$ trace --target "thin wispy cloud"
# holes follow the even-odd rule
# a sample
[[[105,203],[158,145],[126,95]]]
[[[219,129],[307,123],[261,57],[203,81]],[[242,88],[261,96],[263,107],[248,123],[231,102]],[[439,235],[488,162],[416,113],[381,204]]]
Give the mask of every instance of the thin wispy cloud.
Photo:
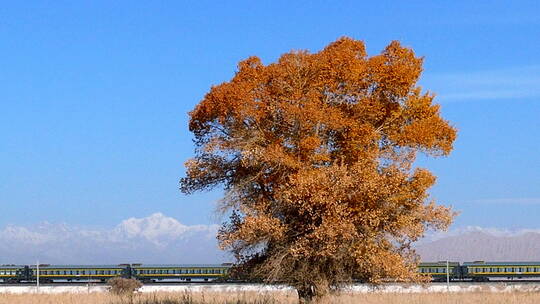
[[[437,94],[437,98],[439,102],[451,102],[481,100],[519,99],[540,98],[540,66],[534,65],[534,66],[511,68],[486,71],[467,72],[447,74],[431,74],[427,73],[422,81],[423,85]]]
[[[468,203],[489,204],[540,204],[540,198],[490,198],[486,199],[478,199],[474,200],[466,201]]]

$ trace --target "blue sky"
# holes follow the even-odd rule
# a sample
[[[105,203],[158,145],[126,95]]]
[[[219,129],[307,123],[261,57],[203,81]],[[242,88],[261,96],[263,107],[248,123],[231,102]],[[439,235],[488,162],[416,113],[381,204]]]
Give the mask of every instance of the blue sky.
[[[440,177],[431,194],[440,202],[452,206],[460,213],[453,227],[476,226],[510,229],[539,228],[540,198],[540,6],[537,1],[342,1],[249,1],[244,2],[192,1],[88,1],[20,1],[2,5],[0,13],[0,225],[32,225],[44,221],[86,226],[111,227],[130,217],[140,218],[159,212],[188,225],[215,223],[214,204],[220,196],[219,190],[186,197],[178,191],[178,180],[184,174],[183,162],[193,154],[191,136],[187,128],[187,115],[212,85],[231,79],[238,61],[252,55],[260,56],[266,64],[292,49],[318,50],[344,34],[365,41],[370,54],[376,54],[392,40],[399,40],[425,59],[422,87],[438,94],[444,115],[460,130],[453,155],[444,159],[420,159],[419,165],[428,167]]]

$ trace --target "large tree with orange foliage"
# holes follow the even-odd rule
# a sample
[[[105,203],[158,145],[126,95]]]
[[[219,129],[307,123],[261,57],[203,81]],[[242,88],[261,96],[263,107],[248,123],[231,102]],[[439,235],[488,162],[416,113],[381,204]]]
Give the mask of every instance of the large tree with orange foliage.
[[[296,288],[302,299],[309,300],[355,279],[377,283],[383,279],[410,280],[418,279],[415,269],[417,258],[410,245],[424,234],[427,228],[445,229],[454,217],[452,211],[430,200],[427,190],[436,182],[429,170],[411,167],[418,152],[433,156],[449,155],[457,132],[441,115],[433,94],[423,92],[417,83],[422,70],[422,59],[396,41],[389,44],[380,55],[368,57],[363,42],[348,38],[340,38],[317,53],[294,51],[282,55],[276,63],[264,65],[258,57],[251,57],[239,63],[238,71],[230,81],[213,87],[191,113],[190,129],[195,135],[196,157],[186,162],[187,176],[180,181],[181,190],[186,194],[223,185],[226,192],[221,205],[232,214],[218,234],[220,245],[236,255],[239,264],[253,276],[269,282],[287,283]]]

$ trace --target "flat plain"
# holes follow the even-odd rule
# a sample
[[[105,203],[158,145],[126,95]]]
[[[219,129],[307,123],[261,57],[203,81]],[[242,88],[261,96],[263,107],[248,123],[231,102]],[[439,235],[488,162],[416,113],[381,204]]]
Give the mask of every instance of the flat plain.
[[[234,293],[230,292],[202,293],[157,292],[153,293],[136,294],[132,296],[118,296],[107,293],[88,293],[32,294],[0,294],[0,304],[234,304],[297,304],[298,300],[294,292],[246,292]],[[466,293],[413,293],[409,294],[391,293],[344,294],[328,296],[318,302],[324,304],[337,303],[350,304],[354,303],[377,304],[422,304],[426,303],[449,304],[532,304],[540,303],[540,292],[507,292],[503,293],[481,292],[468,292]]]

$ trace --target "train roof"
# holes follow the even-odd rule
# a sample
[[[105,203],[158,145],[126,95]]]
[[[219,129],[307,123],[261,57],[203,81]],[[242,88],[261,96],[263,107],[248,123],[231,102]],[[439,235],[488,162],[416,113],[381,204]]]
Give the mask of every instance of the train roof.
[[[42,267],[43,269],[50,268],[60,269],[69,268],[77,268],[92,269],[111,268],[118,269],[126,267],[128,265],[64,265],[44,264],[40,264],[39,266],[40,270]],[[29,265],[30,268],[37,268],[35,264],[33,265]]]
[[[480,261],[476,261],[474,262],[465,262],[461,265],[466,266],[516,266],[536,266],[540,265],[540,261],[536,262],[498,262]]]
[[[419,266],[422,267],[432,267],[436,266],[440,267],[442,266],[446,267],[447,262],[445,261],[441,261],[437,262],[423,262],[419,263]],[[448,265],[451,266],[459,266],[459,262],[448,262]]]
[[[231,264],[137,264],[127,264],[105,265],[58,265],[40,264],[40,268],[47,269],[45,268],[66,269],[74,268],[95,269],[109,269],[107,268],[115,269],[124,268],[130,266],[133,268],[223,268],[227,268],[231,267]],[[11,266],[14,268],[20,268],[25,266]],[[29,265],[30,268],[36,268],[36,265]]]
[[[23,265],[16,265],[11,264],[7,265],[0,265],[0,269],[16,269],[22,268],[26,267]]]
[[[231,267],[231,264],[132,264],[132,267],[137,268],[176,268],[174,267],[181,268],[216,268]]]

